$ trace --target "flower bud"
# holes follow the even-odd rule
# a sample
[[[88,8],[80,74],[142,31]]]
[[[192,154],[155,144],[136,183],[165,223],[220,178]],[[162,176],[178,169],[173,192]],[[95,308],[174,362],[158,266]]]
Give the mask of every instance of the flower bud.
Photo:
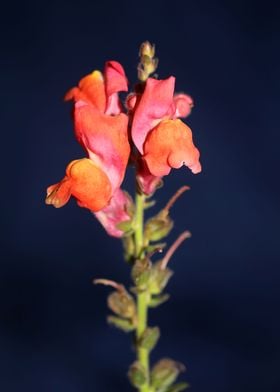
[[[159,361],[153,368],[151,374],[151,384],[154,389],[159,390],[165,390],[174,383],[178,376],[180,372],[184,371],[184,366],[181,364],[171,359],[166,358]]]
[[[143,348],[149,351],[150,351],[154,348],[158,341],[160,336],[160,331],[158,327],[148,327],[143,333],[139,340],[138,345],[139,348]]]
[[[155,45],[153,45],[148,41],[146,41],[141,44],[139,52],[139,57],[146,56],[152,58],[154,57],[155,53]]]
[[[137,361],[130,366],[128,373],[128,377],[131,383],[135,388],[139,388],[147,382],[147,375],[145,370],[141,364]]]
[[[108,307],[117,315],[127,319],[131,319],[135,317],[136,311],[136,307],[135,302],[132,296],[130,295],[125,291],[115,291],[108,296]]]
[[[138,65],[138,76],[139,80],[143,81],[143,82],[147,80],[149,76],[155,72],[157,68],[158,64],[158,59],[154,57],[155,55],[155,46],[150,43],[151,42],[145,41],[140,47],[139,55],[140,59],[140,63]]]

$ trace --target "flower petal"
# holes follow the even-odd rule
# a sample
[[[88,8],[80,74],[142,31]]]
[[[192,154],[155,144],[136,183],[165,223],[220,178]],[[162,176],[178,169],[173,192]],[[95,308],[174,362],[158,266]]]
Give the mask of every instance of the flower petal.
[[[175,112],[175,108],[173,100],[173,96],[175,84],[175,78],[171,75],[168,79],[162,80],[158,80],[151,78],[147,80],[144,92],[136,106],[132,124],[132,138],[134,143],[141,154],[143,154],[143,145],[148,133],[152,129],[163,119],[171,117]]]
[[[180,93],[182,94],[176,94],[174,97],[174,103],[176,108],[176,112],[175,113],[174,118],[178,118],[179,117],[184,118],[190,115],[192,109],[194,105],[193,103],[193,99],[188,95],[184,94]]]
[[[105,68],[104,72],[105,82],[106,94],[107,96],[111,96],[112,94],[117,93],[121,91],[128,91],[128,83],[124,70],[122,66],[119,62],[115,61],[109,61],[105,63]]]
[[[85,148],[88,152],[89,158],[101,166],[109,178],[112,185],[113,192],[119,187],[123,179],[130,152],[130,147],[127,134],[128,117],[122,113],[116,116],[108,116],[101,113],[93,107],[82,101],[75,103],[74,114],[74,126],[76,135],[78,140]]]
[[[185,165],[191,169],[194,174],[201,172],[201,166],[199,160],[199,152],[192,142],[192,133],[190,128],[180,120],[165,120],[155,127],[147,138],[144,147],[144,158],[151,173],[155,176],[159,176],[160,177],[169,174],[171,168],[179,168],[183,165]]]
[[[64,98],[67,101],[72,99],[76,102],[82,100],[93,105],[97,109],[103,113],[105,112],[106,106],[106,96],[104,79],[100,71],[95,71],[81,79],[77,87],[70,89],[66,94]]]
[[[110,201],[109,205],[100,211],[96,212],[95,215],[96,217],[104,227],[108,234],[114,237],[120,237],[124,234],[122,230],[118,229],[117,225],[123,222],[130,221],[131,217],[129,214],[129,210],[132,203],[131,199],[128,194],[124,192],[120,189],[117,189]]]
[[[162,185],[162,181],[161,177],[157,177],[151,174],[147,165],[144,159],[140,158],[137,161],[137,173],[136,175],[137,183],[143,193],[149,196],[150,196]]]
[[[128,84],[123,67],[122,68],[121,64],[115,61],[108,61],[105,65],[104,75],[105,79],[105,87],[107,100],[105,114],[110,115],[115,115],[119,114],[122,110],[122,105],[117,92],[124,91],[128,91]]]
[[[98,211],[105,207],[109,202],[112,195],[112,190],[110,182],[106,174],[89,159],[81,159],[70,162],[66,169],[66,175],[63,180],[56,184],[51,186],[47,189],[47,193],[46,204],[51,204],[58,208],[64,206],[69,200],[71,195],[76,198],[79,206],[87,208],[93,211]]]

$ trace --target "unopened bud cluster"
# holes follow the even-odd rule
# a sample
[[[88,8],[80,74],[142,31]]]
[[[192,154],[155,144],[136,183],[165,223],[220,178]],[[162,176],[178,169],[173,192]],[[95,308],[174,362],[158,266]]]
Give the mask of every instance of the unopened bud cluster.
[[[139,53],[140,61],[138,67],[138,79],[143,82],[147,80],[149,76],[153,74],[156,70],[158,65],[158,59],[154,57],[155,55],[155,45],[152,45],[150,42],[146,41],[141,45]]]

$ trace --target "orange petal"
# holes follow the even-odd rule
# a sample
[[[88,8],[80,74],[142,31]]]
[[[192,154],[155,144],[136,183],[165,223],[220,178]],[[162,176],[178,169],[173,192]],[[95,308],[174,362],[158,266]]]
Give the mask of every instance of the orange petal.
[[[80,100],[90,103],[96,107],[99,111],[104,112],[106,108],[106,97],[104,79],[100,71],[93,71],[92,73],[86,76],[80,80],[78,87],[74,87],[67,92],[64,98],[67,101],[72,99],[76,102]]]
[[[65,205],[69,200],[71,196],[71,185],[69,180],[67,177],[63,177],[65,178],[58,183],[48,187],[47,190],[46,204],[50,205],[52,204],[55,208],[59,208]]]
[[[108,176],[114,190],[119,187],[123,179],[130,152],[130,147],[127,132],[128,117],[124,113],[114,116],[108,116],[101,113],[90,105],[79,101],[75,104],[74,115],[74,122],[75,132],[78,140],[85,148],[88,152],[90,157],[93,161],[97,161]]]
[[[81,159],[70,162],[66,169],[66,175],[60,183],[50,186],[47,191],[46,204],[52,204],[57,208],[61,207],[67,203],[71,195],[77,199],[79,206],[87,208],[95,212],[100,210],[108,204],[112,195],[112,191],[110,182],[106,174],[89,159],[85,158],[86,159]]]
[[[179,168],[183,165],[189,166],[193,173],[199,173],[201,170],[201,166],[199,160],[199,152],[192,142],[192,133],[190,128],[180,120],[176,120],[164,120],[151,131],[146,140],[144,147],[144,158],[151,173],[155,176],[159,176],[160,177],[169,174],[171,168]]]

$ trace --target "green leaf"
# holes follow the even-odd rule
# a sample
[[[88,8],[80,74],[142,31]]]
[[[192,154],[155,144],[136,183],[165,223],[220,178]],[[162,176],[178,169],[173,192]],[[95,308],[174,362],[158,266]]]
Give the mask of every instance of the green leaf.
[[[133,223],[131,220],[126,220],[128,221],[123,221],[116,224],[116,228],[124,232],[125,235],[130,235],[134,232]]]
[[[166,247],[166,243],[159,243],[155,244],[151,244],[146,247],[145,250],[147,253],[151,253],[158,249],[164,249]]]
[[[154,348],[158,341],[160,336],[160,331],[158,327],[148,327],[143,333],[138,343],[138,347],[143,348],[149,351],[150,351]]]
[[[150,300],[148,306],[152,308],[155,308],[166,302],[170,297],[170,295],[168,294],[162,294],[164,295],[152,296]]]
[[[154,200],[149,200],[151,201],[146,201],[144,205],[144,209],[148,209],[152,207],[156,204],[156,201]]]
[[[125,319],[119,317],[113,316],[108,316],[107,318],[107,322],[110,324],[114,325],[116,328],[120,329],[125,332],[130,332],[134,330],[135,330],[136,327],[131,320]]]
[[[179,383],[178,383],[168,388],[165,392],[179,392],[184,391],[184,390],[189,388],[190,386],[190,384],[185,382],[181,382]]]

